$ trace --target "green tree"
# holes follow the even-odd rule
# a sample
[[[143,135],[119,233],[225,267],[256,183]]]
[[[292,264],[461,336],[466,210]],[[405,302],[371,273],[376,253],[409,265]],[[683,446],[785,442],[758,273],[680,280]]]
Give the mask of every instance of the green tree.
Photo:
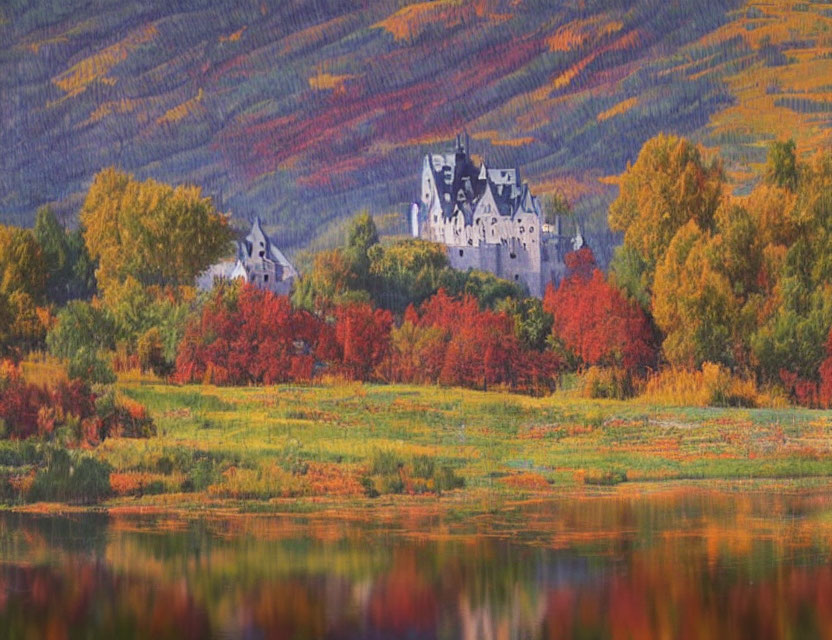
[[[497,303],[496,310],[505,312],[514,318],[515,332],[518,338],[526,348],[542,351],[548,346],[548,339],[551,334],[554,321],[554,316],[544,310],[542,300],[532,297],[520,298],[506,298]]]
[[[623,244],[616,247],[610,266],[611,279],[616,287],[626,293],[628,297],[636,301],[644,310],[649,310],[651,305],[649,289],[652,283],[648,282],[649,275],[647,263],[643,259],[637,250],[630,246]]]
[[[17,292],[25,293],[36,303],[41,302],[44,298],[47,268],[42,251],[31,230],[0,225],[0,293],[7,295]]]
[[[115,348],[116,336],[116,325],[111,315],[107,310],[83,301],[70,301],[57,315],[55,326],[49,331],[46,340],[50,353],[68,362],[68,375],[90,382],[112,382],[114,377],[104,355]]]
[[[798,165],[796,155],[796,146],[794,140],[790,139],[786,141],[776,141],[771,143],[769,147],[765,172],[765,178],[767,183],[792,191],[796,190],[798,179]]]
[[[479,301],[480,307],[484,308],[495,309],[499,303],[507,299],[514,299],[519,300],[526,297],[526,292],[522,285],[497,277],[493,273],[470,269],[464,272],[449,268],[440,273],[439,286],[452,296],[471,295]]]
[[[67,232],[59,223],[51,207],[42,207],[37,212],[34,230],[35,237],[42,251],[47,272],[45,290],[47,299],[51,302],[62,304],[71,299],[90,297],[95,291],[94,264],[90,258],[83,240],[82,230]]]
[[[357,215],[353,220],[349,228],[347,243],[344,249],[344,254],[350,264],[353,273],[357,281],[357,288],[367,290],[371,289],[370,274],[370,265],[371,261],[369,253],[372,247],[378,244],[379,240],[377,228],[371,214],[364,212]]]
[[[375,245],[369,251],[371,261],[370,272],[373,282],[372,296],[376,304],[396,312],[403,312],[409,304],[419,305],[438,290],[441,276],[445,270],[450,268],[445,247],[439,244],[415,239],[408,239],[386,247]]]

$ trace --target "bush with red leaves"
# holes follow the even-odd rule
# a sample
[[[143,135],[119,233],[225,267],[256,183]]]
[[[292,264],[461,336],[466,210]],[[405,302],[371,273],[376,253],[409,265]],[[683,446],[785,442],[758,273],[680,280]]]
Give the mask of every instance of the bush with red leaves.
[[[566,262],[569,272],[556,290],[550,283],[544,297],[544,309],[554,317],[553,334],[570,354],[583,364],[622,367],[633,374],[655,364],[657,352],[654,335],[649,320],[640,307],[607,281],[602,272],[594,267],[591,251],[584,249],[567,255]]]
[[[516,389],[534,391],[553,387],[560,363],[552,353],[524,349],[514,331],[514,322],[509,314],[480,309],[477,300],[470,296],[452,298],[441,290],[423,304],[417,312],[412,306],[406,312],[402,326],[394,331],[389,373],[392,380],[421,383],[428,382],[479,388],[500,384]]]
[[[353,380],[370,380],[378,378],[377,371],[381,364],[388,358],[390,351],[390,335],[394,320],[391,312],[381,309],[375,309],[367,303],[354,303],[335,307],[335,322],[323,329],[317,354],[320,359],[325,362],[337,373]]]
[[[321,329],[321,322],[314,316],[305,311],[293,309],[288,298],[248,285],[225,284],[216,288],[198,316],[188,324],[177,355],[175,378],[182,382],[202,382],[218,384],[271,384],[295,380],[308,380],[312,375],[315,362],[314,355]]]
[[[58,428],[73,425],[75,431],[69,435],[79,443],[95,444],[109,436],[122,435],[128,437],[149,437],[155,433],[155,425],[142,406],[131,401],[118,404],[112,391],[101,395],[92,392],[86,384],[78,380],[61,381],[48,388],[26,382],[18,370],[9,366],[0,366],[0,419],[5,428],[2,437],[21,439],[36,436],[47,438],[52,436]]]

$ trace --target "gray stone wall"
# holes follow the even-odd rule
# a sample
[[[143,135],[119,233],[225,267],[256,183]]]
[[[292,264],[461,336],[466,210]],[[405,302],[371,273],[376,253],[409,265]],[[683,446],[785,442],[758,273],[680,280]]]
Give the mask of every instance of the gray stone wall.
[[[447,250],[450,264],[453,268],[464,271],[470,268],[493,273],[498,277],[525,285],[531,295],[542,298],[545,286],[540,264],[540,253],[538,248],[523,248],[522,244],[515,242],[503,244],[485,244],[475,247],[448,246]]]

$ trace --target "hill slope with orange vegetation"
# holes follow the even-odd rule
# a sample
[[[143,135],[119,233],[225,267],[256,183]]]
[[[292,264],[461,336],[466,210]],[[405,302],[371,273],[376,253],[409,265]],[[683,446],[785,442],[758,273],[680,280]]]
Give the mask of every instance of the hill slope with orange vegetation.
[[[414,198],[422,154],[448,148],[458,130],[469,131],[474,152],[492,165],[519,166],[538,194],[563,191],[585,218],[591,242],[603,261],[615,239],[605,228],[605,208],[616,192],[611,177],[621,172],[646,140],[662,130],[685,135],[721,151],[740,190],[748,187],[771,139],[794,136],[802,153],[829,144],[832,119],[832,3],[742,0],[616,0],[563,0],[496,0],[409,2],[403,0],[241,3],[227,0],[101,2],[5,3],[0,11],[0,221],[32,225],[36,206],[52,202],[72,220],[94,173],[110,165],[169,182],[196,182],[240,219],[260,214],[288,247],[304,246],[325,226],[365,208],[377,213],[400,212],[402,230],[408,203]]]

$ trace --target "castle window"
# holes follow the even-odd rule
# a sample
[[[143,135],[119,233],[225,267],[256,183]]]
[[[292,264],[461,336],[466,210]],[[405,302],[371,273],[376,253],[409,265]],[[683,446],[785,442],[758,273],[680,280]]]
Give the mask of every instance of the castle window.
[[[471,239],[468,240],[468,245],[471,246],[473,245],[473,240]]]
[[[516,253],[512,252],[510,254],[510,258],[512,259],[516,259]]]
[[[259,254],[259,255],[261,258],[264,257],[265,253],[264,251],[260,251]]]
[[[519,280],[519,274],[515,274],[514,278],[516,282],[517,281]]]
[[[459,255],[461,258],[464,254],[464,251],[465,250],[461,249],[459,251]]]
[[[529,229],[529,233],[534,233],[534,227],[530,227]]]
[[[525,233],[525,227],[521,226],[519,228],[520,233]]]
[[[496,224],[497,220],[494,216],[491,221],[492,225],[495,224]]]
[[[263,278],[265,283],[269,281],[269,276],[268,274],[264,274]]]

